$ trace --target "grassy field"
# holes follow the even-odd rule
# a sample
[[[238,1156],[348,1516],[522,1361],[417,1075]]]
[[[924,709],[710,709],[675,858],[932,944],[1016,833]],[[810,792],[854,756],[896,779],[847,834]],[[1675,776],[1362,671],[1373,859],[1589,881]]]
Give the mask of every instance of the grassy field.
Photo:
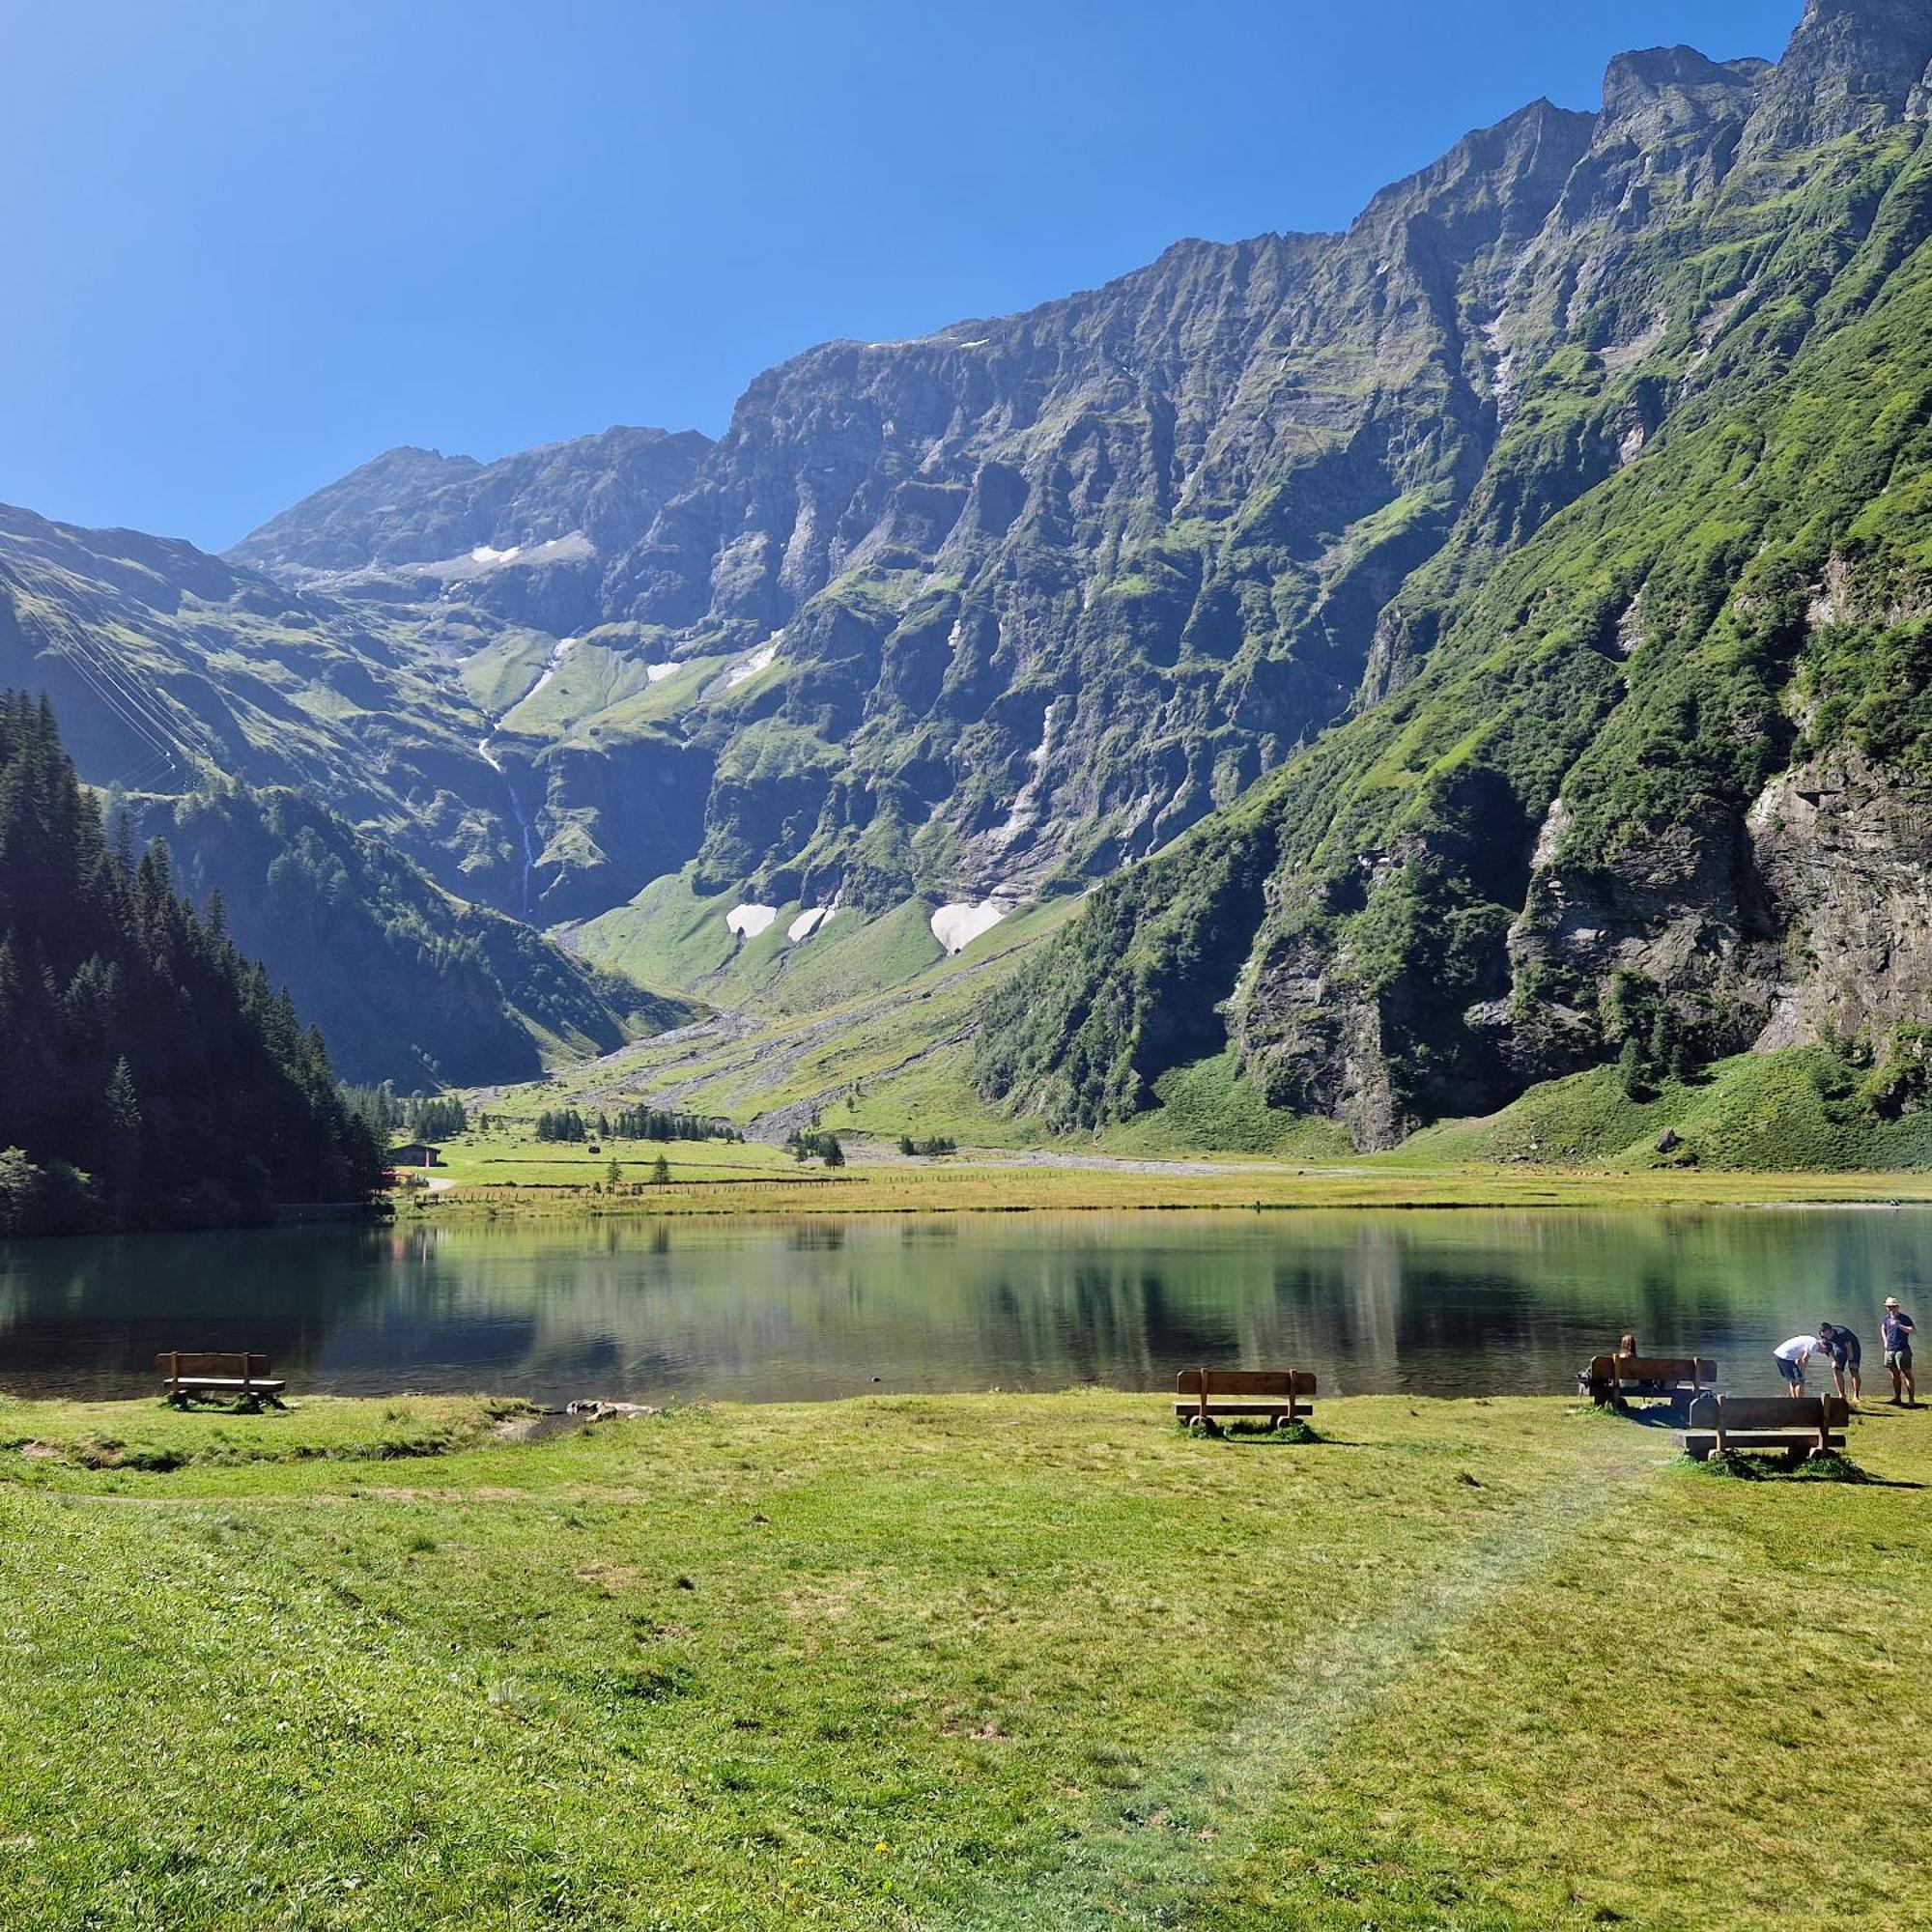
[[[515,1124],[449,1141],[437,1179],[449,1188],[398,1211],[440,1217],[639,1214],[993,1212],[1133,1208],[1285,1210],[1344,1208],[1538,1207],[1932,1200],[1932,1173],[1773,1173],[1689,1169],[1608,1170],[1486,1164],[1431,1167],[1403,1155],[1294,1165],[1249,1156],[1131,1162],[1089,1149],[1082,1166],[1017,1152],[905,1160],[891,1148],[855,1136],[843,1170],[799,1162],[781,1149],[760,1144],[609,1141],[596,1155],[583,1147],[538,1143]],[[670,1184],[656,1185],[649,1177],[661,1152],[670,1169]],[[607,1179],[612,1158],[620,1168],[615,1188]]]
[[[534,1442],[509,1405],[311,1400],[279,1416],[178,1418],[156,1406],[1,1404],[0,1924],[27,1926],[1102,1928],[1913,1925],[1932,1912],[1923,1792],[1932,1764],[1932,1576],[1920,1484],[1932,1479],[1932,1415],[1881,1411],[1853,1429],[1871,1485],[1724,1480],[1675,1461],[1667,1434],[1548,1400],[1451,1403],[1370,1397],[1326,1405],[1318,1444],[1197,1440],[1174,1430],[1158,1398],[1092,1393],[683,1410]],[[102,1464],[101,1443],[142,1444],[148,1466]]]

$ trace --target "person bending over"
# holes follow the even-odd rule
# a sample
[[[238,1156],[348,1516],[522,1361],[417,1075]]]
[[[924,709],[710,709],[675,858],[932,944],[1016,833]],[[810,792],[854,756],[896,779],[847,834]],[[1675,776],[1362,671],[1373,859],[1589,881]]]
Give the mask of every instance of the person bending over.
[[[1893,1389],[1892,1403],[1916,1406],[1916,1389],[1913,1373],[1913,1341],[1915,1325],[1911,1318],[1903,1312],[1897,1297],[1887,1297],[1882,1313],[1882,1339],[1885,1366],[1889,1373]]]
[[[1790,1396],[1795,1398],[1804,1396],[1805,1366],[1814,1354],[1825,1352],[1826,1345],[1818,1335],[1808,1333],[1792,1337],[1774,1350],[1774,1358]]]
[[[1861,1400],[1861,1345],[1858,1336],[1847,1327],[1826,1321],[1820,1325],[1820,1337],[1830,1355],[1833,1383],[1836,1393],[1842,1397],[1848,1394],[1854,1403]]]

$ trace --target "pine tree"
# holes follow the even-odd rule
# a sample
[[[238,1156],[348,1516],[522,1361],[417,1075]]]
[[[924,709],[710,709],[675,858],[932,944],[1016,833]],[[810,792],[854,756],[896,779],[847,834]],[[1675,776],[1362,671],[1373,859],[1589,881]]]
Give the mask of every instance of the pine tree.
[[[1627,1097],[1640,1099],[1646,1096],[1647,1093],[1642,1053],[1634,1034],[1626,1035],[1617,1063],[1617,1072],[1620,1088]]]
[[[260,1216],[276,1200],[366,1198],[377,1179],[377,1141],[333,1085],[323,1045],[230,943],[218,902],[204,919],[175,894],[171,861],[160,843],[134,860],[122,814],[111,844],[60,743],[50,705],[0,693],[0,1149],[12,1149],[9,1216],[33,1229],[90,1226],[108,1216],[122,1225],[202,1225]]]

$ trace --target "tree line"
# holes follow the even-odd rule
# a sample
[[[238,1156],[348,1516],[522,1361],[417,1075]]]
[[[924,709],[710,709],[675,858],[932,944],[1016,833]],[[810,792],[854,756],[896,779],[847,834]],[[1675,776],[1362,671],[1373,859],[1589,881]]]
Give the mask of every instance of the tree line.
[[[265,1218],[279,1202],[368,1200],[379,1182],[379,1142],[337,1091],[321,1035],[302,1026],[289,998],[231,943],[218,894],[200,911],[176,889],[168,848],[157,839],[137,860],[123,817],[112,838],[63,749],[51,705],[19,693],[0,693],[0,1234],[236,1224]]]
[[[713,1119],[675,1111],[638,1106],[621,1110],[615,1115],[601,1111],[590,1118],[575,1107],[540,1113],[534,1135],[541,1142],[577,1143],[597,1140],[622,1139],[660,1142],[719,1140],[741,1143],[743,1135],[727,1123]]]
[[[400,1133],[410,1139],[430,1142],[445,1141],[467,1131],[470,1120],[464,1102],[457,1095],[395,1095],[392,1083],[385,1081],[376,1086],[345,1085],[341,1090],[346,1102],[384,1145]]]

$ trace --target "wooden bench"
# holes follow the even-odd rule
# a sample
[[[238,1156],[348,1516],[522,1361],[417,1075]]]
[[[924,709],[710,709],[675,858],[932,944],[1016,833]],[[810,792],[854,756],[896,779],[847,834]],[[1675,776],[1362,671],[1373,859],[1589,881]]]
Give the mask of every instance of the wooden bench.
[[[1631,1398],[1694,1399],[1710,1390],[1718,1377],[1718,1363],[1707,1358],[1627,1356],[1607,1354],[1596,1356],[1577,1376],[1579,1391],[1600,1406],[1620,1406]]]
[[[1218,1417],[1266,1417],[1275,1425],[1308,1417],[1317,1388],[1317,1376],[1307,1371],[1247,1371],[1194,1368],[1179,1372],[1175,1406],[1176,1419],[1199,1422],[1208,1427]]]
[[[1678,1434],[1685,1450],[1694,1460],[1705,1461],[1714,1453],[1776,1450],[1794,1462],[1845,1447],[1850,1404],[1837,1395],[1806,1397],[1744,1397],[1705,1394],[1691,1403],[1686,1428]]]
[[[245,1402],[268,1401],[278,1406],[287,1381],[270,1378],[270,1359],[267,1354],[166,1351],[156,1356],[156,1368],[162,1378],[166,1400],[182,1406],[199,1397],[240,1398]]]

